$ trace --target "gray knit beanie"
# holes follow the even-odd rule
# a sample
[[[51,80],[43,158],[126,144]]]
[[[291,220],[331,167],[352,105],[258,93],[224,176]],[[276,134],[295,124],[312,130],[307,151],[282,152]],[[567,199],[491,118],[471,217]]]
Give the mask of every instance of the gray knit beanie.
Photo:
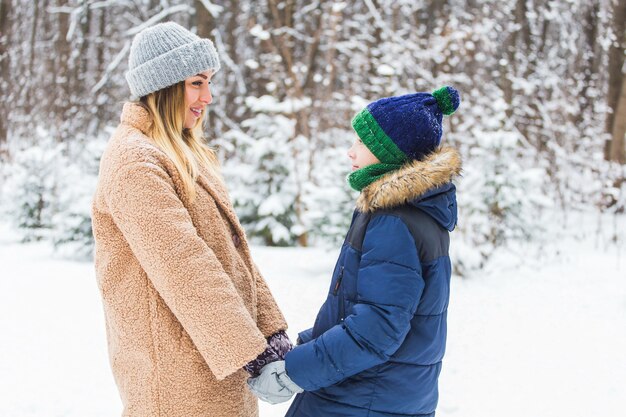
[[[135,35],[131,45],[129,57],[129,70],[126,74],[126,78],[133,96],[139,98],[156,91],[175,84],[201,72],[209,70],[218,71],[220,67],[219,57],[211,40],[201,38],[174,22],[167,22],[158,24],[143,30]]]

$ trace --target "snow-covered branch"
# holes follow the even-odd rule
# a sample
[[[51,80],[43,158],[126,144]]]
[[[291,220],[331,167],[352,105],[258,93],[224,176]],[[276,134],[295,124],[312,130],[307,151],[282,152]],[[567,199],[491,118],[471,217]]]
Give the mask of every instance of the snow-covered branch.
[[[91,90],[91,93],[95,93],[99,91],[106,83],[109,79],[111,73],[112,73],[116,70],[118,66],[126,56],[130,48],[131,42],[127,41],[121,51],[117,54],[113,60],[107,67],[102,77],[98,82]]]
[[[133,36],[137,33],[141,32],[142,30],[155,24],[166,18],[171,15],[178,13],[187,12],[191,12],[193,11],[192,7],[182,4],[184,5],[177,5],[163,10],[150,18],[143,23],[125,32],[125,36]]]
[[[222,12],[224,8],[223,6],[219,6],[208,0],[200,0],[200,1],[205,9],[214,17],[212,18],[218,18],[219,16]]]
[[[212,34],[214,37],[219,55],[221,60],[232,70],[236,77],[237,87],[238,94],[243,95],[246,93],[246,84],[242,73],[240,68],[237,64],[232,61],[225,48],[220,32],[217,30],[213,30]]]

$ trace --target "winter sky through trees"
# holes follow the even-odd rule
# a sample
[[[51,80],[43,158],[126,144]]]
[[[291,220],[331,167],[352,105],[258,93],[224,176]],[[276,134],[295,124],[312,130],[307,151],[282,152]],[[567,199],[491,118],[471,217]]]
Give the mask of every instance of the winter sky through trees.
[[[131,39],[142,28],[171,19],[214,41],[224,65],[213,81],[214,97],[206,130],[208,141],[218,150],[237,211],[250,236],[261,244],[286,246],[334,244],[343,237],[355,196],[344,181],[349,169],[345,151],[355,136],[350,128],[351,117],[369,101],[386,96],[433,89],[449,83],[461,91],[462,107],[444,124],[444,142],[460,149],[465,160],[459,195],[460,219],[456,236],[457,274],[482,268],[497,249],[552,238],[545,225],[563,218],[573,210],[622,216],[626,202],[624,134],[626,127],[626,83],[624,79],[626,0],[360,0],[356,1],[244,0],[213,1],[141,0],[2,0],[0,7],[0,72],[1,210],[26,239],[45,239],[83,256],[89,256],[92,244],[89,205],[101,152],[129,92],[124,78]],[[608,240],[623,240],[623,231],[614,230]]]

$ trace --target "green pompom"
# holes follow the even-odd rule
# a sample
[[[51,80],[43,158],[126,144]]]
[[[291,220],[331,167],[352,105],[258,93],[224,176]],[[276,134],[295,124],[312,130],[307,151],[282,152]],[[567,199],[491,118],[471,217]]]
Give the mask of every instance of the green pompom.
[[[458,107],[459,103],[459,96],[457,91],[453,88],[448,86],[444,86],[432,92],[432,94],[435,98],[439,107],[444,115],[450,115],[454,113]]]

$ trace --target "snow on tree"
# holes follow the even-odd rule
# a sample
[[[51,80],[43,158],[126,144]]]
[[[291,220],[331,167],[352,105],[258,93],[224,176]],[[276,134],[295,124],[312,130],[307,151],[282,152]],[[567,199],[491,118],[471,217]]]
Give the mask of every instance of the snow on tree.
[[[53,205],[54,213],[52,218],[53,228],[51,239],[56,248],[66,256],[82,259],[90,259],[92,254],[94,241],[91,223],[91,204],[96,185],[100,158],[107,141],[100,137],[84,143],[74,142],[67,152],[66,165],[61,167],[57,190]]]
[[[460,225],[453,238],[468,249],[463,255],[468,270],[485,262],[496,248],[542,235],[532,216],[546,204],[534,196],[545,195],[564,220],[571,210],[609,211],[623,216],[625,172],[620,149],[626,106],[621,98],[624,54],[623,15],[626,0],[472,0],[366,0],[357,2],[320,0],[239,0],[223,4],[206,0],[142,1],[53,1],[48,3],[13,0],[2,3],[0,17],[0,157],[5,165],[19,158],[6,150],[55,149],[55,145],[38,143],[37,129],[44,129],[55,142],[86,143],[117,124],[122,103],[130,95],[123,76],[132,35],[143,27],[170,19],[214,40],[224,66],[213,79],[215,102],[208,107],[207,138],[221,149],[225,175],[238,212],[249,233],[267,244],[317,244],[340,239],[356,196],[345,186],[346,164],[345,151],[353,137],[349,119],[367,103],[384,96],[432,90],[449,83],[461,91],[461,107],[445,123],[444,143],[459,147],[465,163],[465,176],[459,181]],[[59,214],[52,219],[42,207],[40,221],[55,222],[70,235],[89,235],[79,213],[63,216],[59,212],[75,208],[61,201],[81,200],[72,191],[94,186],[85,176],[85,185],[66,184],[58,200]],[[20,170],[4,169],[7,184],[27,183]]]
[[[297,137],[293,140],[295,121],[285,115],[276,112],[289,112],[290,103],[279,103],[271,96],[265,96],[260,98],[248,97],[247,104],[257,114],[241,123],[244,132],[234,131],[228,132],[224,138],[237,158],[226,157],[223,169],[235,206],[239,213],[240,219],[252,237],[261,237],[263,242],[270,245],[292,245],[303,230],[295,213],[297,202],[298,181],[297,176],[299,161],[293,158],[293,147],[299,145]]]
[[[3,185],[2,194],[2,210],[6,213],[11,224],[21,232],[24,241],[38,240],[49,237],[54,225],[53,223],[54,203],[58,189],[60,177],[59,167],[63,166],[62,146],[55,144],[45,137],[46,133],[40,130],[41,144],[37,146],[29,146],[19,151],[12,162],[3,166],[4,176],[7,178]]]

